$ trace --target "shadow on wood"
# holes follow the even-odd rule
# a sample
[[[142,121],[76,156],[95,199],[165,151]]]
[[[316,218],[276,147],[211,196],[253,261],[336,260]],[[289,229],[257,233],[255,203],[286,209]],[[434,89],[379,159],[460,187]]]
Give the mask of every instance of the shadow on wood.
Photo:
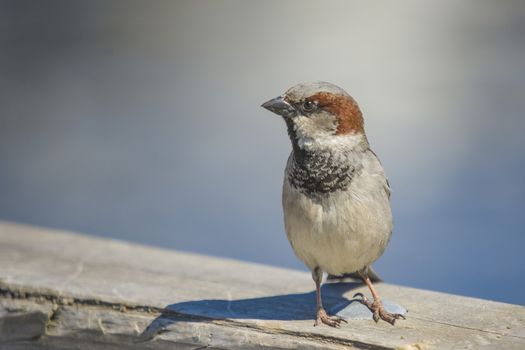
[[[220,320],[231,319],[271,320],[290,321],[311,320],[313,325],[316,311],[315,291],[307,293],[298,293],[246,299],[232,300],[226,300],[212,299],[182,302],[168,305],[163,313],[152,322],[139,337],[139,341],[148,341],[158,334],[168,330],[180,319],[180,314],[194,316],[194,322],[206,321],[210,319]],[[337,313],[353,303],[359,303],[358,299],[350,300],[342,296],[349,291],[360,287],[361,283],[329,283],[323,285],[321,291],[324,307],[333,314]]]
[[[395,325],[355,316],[357,309],[367,308],[351,299],[357,291],[369,295],[366,285],[354,283],[325,284],[322,289],[324,303],[328,312],[347,318],[349,324],[337,329],[323,326],[313,327],[315,311],[314,285],[308,273],[175,251],[170,251],[122,242],[8,223],[0,223],[0,349],[54,349],[58,348],[107,349],[164,349],[171,346],[180,349],[210,348],[233,349],[304,348],[320,350],[349,348],[370,349],[479,349],[525,349],[525,307],[381,283],[376,286],[382,298],[391,298],[410,309],[410,317]],[[155,337],[153,341],[136,344],[140,334],[143,341]],[[383,299],[385,307],[388,311],[387,299]]]

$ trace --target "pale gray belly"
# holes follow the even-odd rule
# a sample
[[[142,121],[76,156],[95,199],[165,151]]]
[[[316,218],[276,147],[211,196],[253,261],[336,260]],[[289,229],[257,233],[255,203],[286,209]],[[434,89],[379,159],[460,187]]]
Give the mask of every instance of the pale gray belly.
[[[296,255],[311,269],[319,267],[326,272],[337,275],[356,271],[371,264],[381,256],[388,243],[392,229],[392,217],[388,195],[384,188],[384,181],[375,177],[361,176],[354,179],[351,185],[344,191],[338,191],[315,198],[309,197],[294,187],[285,179],[283,190],[283,204],[286,233]]]

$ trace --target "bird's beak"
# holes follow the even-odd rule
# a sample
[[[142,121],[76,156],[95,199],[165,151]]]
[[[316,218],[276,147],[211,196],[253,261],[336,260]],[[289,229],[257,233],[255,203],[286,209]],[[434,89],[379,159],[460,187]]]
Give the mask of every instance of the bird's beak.
[[[289,103],[281,96],[279,96],[264,103],[260,106],[272,112],[285,117],[289,117],[295,114],[296,112],[295,108]]]

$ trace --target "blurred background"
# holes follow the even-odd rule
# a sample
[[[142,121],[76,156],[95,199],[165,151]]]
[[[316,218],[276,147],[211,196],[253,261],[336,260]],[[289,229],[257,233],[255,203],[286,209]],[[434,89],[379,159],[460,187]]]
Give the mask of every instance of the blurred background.
[[[325,80],[341,86],[355,97],[364,112],[369,140],[385,166],[393,190],[394,234],[388,249],[375,266],[387,282],[525,305],[525,1],[441,1],[437,2],[289,1],[0,1],[0,6],[0,219],[64,229],[169,248],[304,270],[289,246],[284,233],[280,200],[284,164],[291,149],[283,121],[258,106],[300,81]]]

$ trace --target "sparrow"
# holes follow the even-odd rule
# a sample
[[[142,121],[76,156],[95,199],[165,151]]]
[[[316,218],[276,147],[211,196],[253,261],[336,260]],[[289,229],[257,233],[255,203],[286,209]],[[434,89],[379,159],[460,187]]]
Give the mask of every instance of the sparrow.
[[[317,313],[314,326],[323,323],[334,328],[347,321],[340,317],[328,315],[323,306],[320,288],[324,272],[334,276],[357,273],[368,287],[373,297],[373,302],[363,296],[362,302],[372,311],[374,320],[382,319],[392,324],[403,315],[387,312],[371,280],[372,272],[369,266],[382,255],[390,239],[393,227],[390,203],[390,186],[382,166],[377,156],[371,149],[365,133],[362,113],[356,101],[342,88],[327,82],[313,82],[294,85],[282,95],[263,103],[262,107],[280,116],[284,119],[292,146],[285,170],[282,196],[285,230],[289,241],[296,255],[310,269],[316,288]]]

